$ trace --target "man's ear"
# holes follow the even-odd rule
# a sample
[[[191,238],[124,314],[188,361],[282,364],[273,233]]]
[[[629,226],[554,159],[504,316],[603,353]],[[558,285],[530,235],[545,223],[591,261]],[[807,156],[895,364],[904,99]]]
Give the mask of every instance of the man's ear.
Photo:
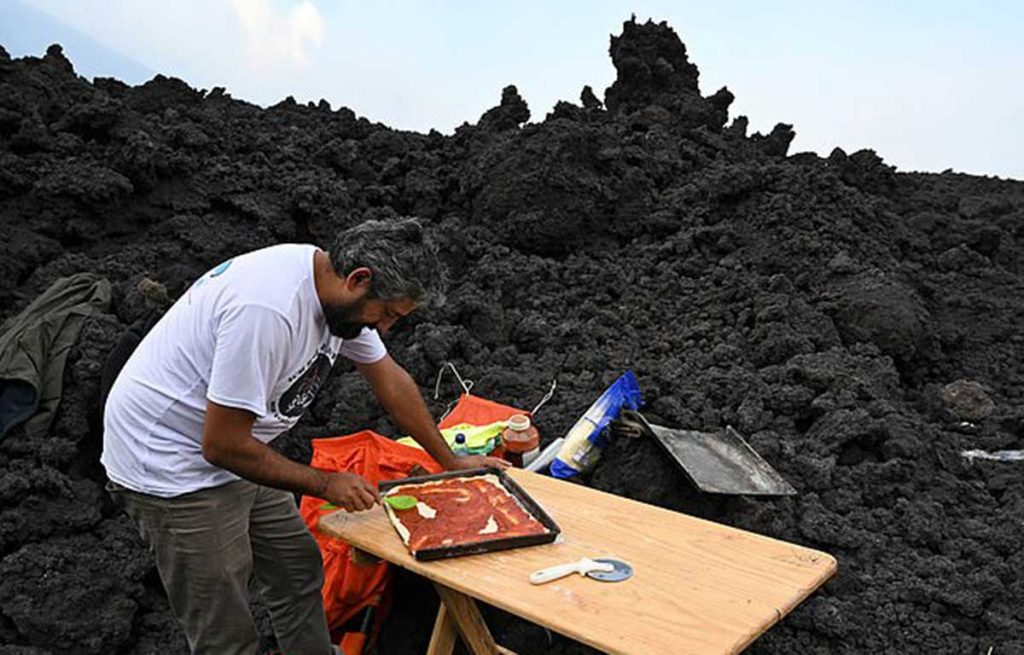
[[[367,267],[359,267],[350,272],[346,278],[346,287],[351,291],[368,291],[372,282],[372,271]]]

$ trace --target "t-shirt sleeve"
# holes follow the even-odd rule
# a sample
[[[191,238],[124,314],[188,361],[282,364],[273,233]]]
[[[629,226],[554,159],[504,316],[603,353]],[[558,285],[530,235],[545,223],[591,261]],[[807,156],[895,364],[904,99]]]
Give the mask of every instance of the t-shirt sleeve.
[[[359,336],[353,339],[347,339],[343,341],[340,351],[345,357],[357,363],[370,364],[379,361],[387,354],[387,350],[377,331],[371,328],[364,328]]]
[[[282,372],[284,361],[283,353],[290,337],[291,328],[284,316],[274,310],[256,305],[249,305],[227,311],[222,317],[216,329],[216,340],[211,373],[206,396],[208,400],[221,405],[250,411],[262,418],[268,413],[268,401]]]

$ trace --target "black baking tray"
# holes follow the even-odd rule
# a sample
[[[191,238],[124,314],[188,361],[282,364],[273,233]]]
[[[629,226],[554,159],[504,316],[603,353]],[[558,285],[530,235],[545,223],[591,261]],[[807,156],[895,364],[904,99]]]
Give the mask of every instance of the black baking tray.
[[[413,553],[415,560],[426,561],[492,552],[553,542],[560,533],[560,528],[528,493],[501,469],[487,467],[393,480],[379,483],[379,488],[382,493],[387,491],[393,487],[461,477],[476,477],[490,474],[496,476],[505,488],[530,514],[548,530],[546,534],[500,538],[465,544],[419,550]]]

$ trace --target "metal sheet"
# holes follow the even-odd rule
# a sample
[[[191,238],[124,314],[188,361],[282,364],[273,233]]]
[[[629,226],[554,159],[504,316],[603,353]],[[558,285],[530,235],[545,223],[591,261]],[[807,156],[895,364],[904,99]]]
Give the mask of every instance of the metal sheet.
[[[671,429],[651,424],[638,412],[630,412],[625,420],[637,423],[660,444],[698,488],[703,492],[720,494],[774,496],[795,495],[796,491],[775,469],[756,453],[731,426],[716,433]]]

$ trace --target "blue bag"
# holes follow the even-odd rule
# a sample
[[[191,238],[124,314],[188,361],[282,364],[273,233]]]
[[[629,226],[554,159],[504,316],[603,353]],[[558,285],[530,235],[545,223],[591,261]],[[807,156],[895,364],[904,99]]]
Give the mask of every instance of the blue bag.
[[[603,450],[609,444],[609,436],[605,429],[611,421],[615,419],[623,408],[637,410],[644,403],[636,377],[631,370],[627,370],[599,397],[569,431],[558,455],[551,465],[551,473],[553,477],[567,479],[589,470],[595,465]]]

